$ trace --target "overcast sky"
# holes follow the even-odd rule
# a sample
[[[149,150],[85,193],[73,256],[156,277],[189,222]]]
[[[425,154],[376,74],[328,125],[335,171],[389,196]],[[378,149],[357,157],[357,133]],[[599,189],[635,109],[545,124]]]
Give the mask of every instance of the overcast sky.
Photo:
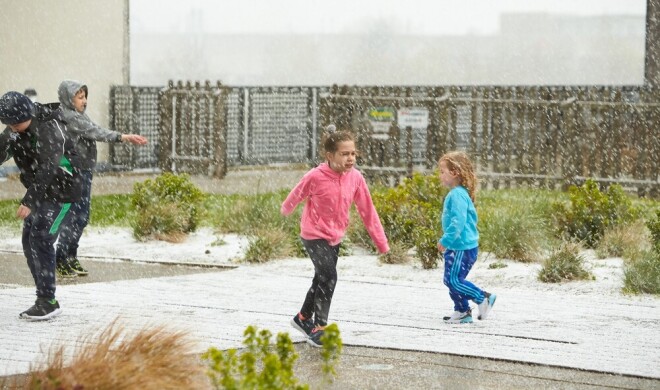
[[[646,11],[646,0],[335,0],[329,1],[301,0],[130,0],[131,31],[137,33],[160,32],[182,32],[191,31],[228,34],[316,34],[361,33],[373,23],[364,23],[365,20],[385,22],[399,34],[430,35],[490,34],[497,32],[500,13],[522,13],[539,12],[584,15],[621,14],[644,15]]]

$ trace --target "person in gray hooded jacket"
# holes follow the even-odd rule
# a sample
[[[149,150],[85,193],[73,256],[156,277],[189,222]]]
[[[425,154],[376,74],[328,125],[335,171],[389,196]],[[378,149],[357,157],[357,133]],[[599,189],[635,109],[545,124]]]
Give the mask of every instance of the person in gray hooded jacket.
[[[83,276],[88,274],[87,270],[82,267],[77,257],[78,244],[84,229],[88,223],[90,212],[92,177],[97,158],[96,142],[128,142],[139,145],[147,144],[147,138],[134,134],[125,134],[100,127],[92,121],[86,113],[88,90],[87,86],[80,81],[72,80],[65,80],[60,83],[58,91],[61,112],[67,124],[68,130],[76,142],[76,151],[79,155],[82,184],[82,196],[80,200],[72,205],[72,217],[61,228],[56,250],[57,272],[60,277],[74,277],[78,275]]]

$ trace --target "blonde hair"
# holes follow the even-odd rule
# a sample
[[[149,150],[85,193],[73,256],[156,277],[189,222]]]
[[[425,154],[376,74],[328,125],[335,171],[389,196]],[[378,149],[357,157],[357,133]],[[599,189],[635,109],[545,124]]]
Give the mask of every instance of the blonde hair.
[[[460,180],[460,184],[465,187],[472,201],[476,203],[476,196],[477,178],[472,163],[467,154],[461,151],[452,151],[443,155],[439,160],[438,164],[444,161],[449,171],[456,173]]]

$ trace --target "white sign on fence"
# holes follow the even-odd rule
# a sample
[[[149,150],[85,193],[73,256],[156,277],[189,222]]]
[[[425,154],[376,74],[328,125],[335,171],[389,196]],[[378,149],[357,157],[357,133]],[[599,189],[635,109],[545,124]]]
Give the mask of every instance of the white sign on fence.
[[[413,128],[420,128],[425,129],[428,127],[429,119],[429,114],[428,109],[424,108],[402,108],[397,111],[397,116],[399,128],[404,129],[409,126]]]

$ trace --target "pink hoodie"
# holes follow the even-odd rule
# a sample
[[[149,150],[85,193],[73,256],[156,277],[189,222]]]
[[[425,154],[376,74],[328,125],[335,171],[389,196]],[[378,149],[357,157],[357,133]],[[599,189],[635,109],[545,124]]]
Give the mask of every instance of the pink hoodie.
[[[357,169],[352,169],[342,174],[336,172],[329,167],[327,163],[323,163],[307,172],[281,205],[281,214],[286,215],[291,214],[299,203],[306,199],[300,224],[301,230],[301,237],[308,240],[317,239],[325,239],[333,246],[340,243],[349,224],[349,214],[350,206],[354,202],[368,232],[380,253],[386,253],[389,249],[389,245],[379,218],[372,201],[368,187],[361,173]]]

